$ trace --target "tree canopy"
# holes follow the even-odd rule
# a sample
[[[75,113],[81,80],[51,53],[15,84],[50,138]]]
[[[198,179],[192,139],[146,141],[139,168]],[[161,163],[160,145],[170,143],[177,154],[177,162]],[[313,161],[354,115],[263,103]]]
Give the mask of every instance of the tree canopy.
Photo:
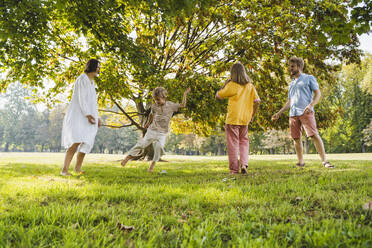
[[[102,107],[115,106],[120,110],[117,114],[122,120],[117,126],[136,126],[139,130],[151,100],[151,90],[157,86],[168,88],[168,99],[180,102],[184,88],[191,87],[192,91],[184,115],[196,133],[207,133],[224,121],[225,104],[214,101],[214,95],[228,75],[229,67],[237,60],[241,61],[246,67],[263,101],[256,122],[251,126],[255,129],[265,129],[274,125],[270,119],[272,114],[279,109],[286,100],[289,79],[286,75],[287,59],[294,54],[306,60],[305,72],[315,75],[323,89],[335,82],[334,70],[338,69],[337,63],[359,62],[361,54],[357,35],[370,32],[372,2],[359,0],[351,1],[346,0],[254,1],[249,0],[231,1],[195,1],[160,0],[156,1],[114,0],[55,0],[51,1],[41,0],[26,1],[18,0],[6,0],[1,2],[0,15],[0,70],[7,75],[1,81],[1,90],[5,91],[9,84],[17,81],[29,86],[46,87],[47,79],[55,84],[39,98],[51,105],[60,93],[64,93],[82,71],[85,62],[94,56],[102,62],[101,74],[97,81],[100,103]],[[323,103],[318,109],[320,125],[328,126],[338,111]],[[283,128],[287,125],[287,120],[282,117],[277,125]],[[326,60],[334,60],[336,64],[327,64]]]

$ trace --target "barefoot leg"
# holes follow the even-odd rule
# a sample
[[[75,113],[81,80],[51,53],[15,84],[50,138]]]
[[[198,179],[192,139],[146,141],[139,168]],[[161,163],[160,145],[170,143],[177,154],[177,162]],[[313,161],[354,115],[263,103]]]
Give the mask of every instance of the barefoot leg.
[[[121,161],[121,164],[124,168],[126,164],[131,158],[132,160],[133,156],[129,155],[128,155],[125,159]]]
[[[152,173],[155,165],[157,163],[154,161],[153,160],[148,170],[149,173]]]
[[[69,167],[72,159],[77,149],[80,144],[81,143],[75,143],[70,147],[68,148],[65,155],[64,166],[61,172],[61,175],[70,175],[72,174],[68,173]]]
[[[78,151],[76,162],[75,168],[75,172],[79,173],[83,172],[81,170],[82,165],[85,155],[85,153],[79,152]]]

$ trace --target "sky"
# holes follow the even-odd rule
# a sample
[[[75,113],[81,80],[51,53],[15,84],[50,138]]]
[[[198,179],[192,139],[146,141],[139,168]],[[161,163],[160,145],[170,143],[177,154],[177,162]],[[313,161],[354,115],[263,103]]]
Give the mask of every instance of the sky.
[[[360,36],[359,35],[360,43],[360,49],[361,49],[367,52],[372,54],[372,34],[370,33],[371,34],[366,35],[368,34],[364,34]]]

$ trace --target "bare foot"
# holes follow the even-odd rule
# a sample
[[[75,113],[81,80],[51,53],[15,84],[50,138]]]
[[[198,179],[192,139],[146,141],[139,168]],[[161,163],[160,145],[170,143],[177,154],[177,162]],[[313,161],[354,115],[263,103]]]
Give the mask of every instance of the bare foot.
[[[68,172],[61,171],[60,174],[62,176],[72,176],[72,174]]]
[[[149,173],[152,173],[155,165],[155,162],[152,162],[148,170]]]
[[[78,171],[76,170],[74,171],[75,173],[80,175],[85,173],[85,171],[80,170]]]
[[[132,158],[129,154],[126,158],[121,161],[121,164],[124,168],[126,164],[131,158]]]

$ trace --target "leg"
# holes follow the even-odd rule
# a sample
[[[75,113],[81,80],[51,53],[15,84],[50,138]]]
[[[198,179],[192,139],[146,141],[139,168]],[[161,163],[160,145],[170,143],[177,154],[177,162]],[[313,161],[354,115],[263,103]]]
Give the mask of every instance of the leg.
[[[314,145],[318,153],[319,154],[322,161],[324,164],[326,161],[326,155],[323,142],[319,134],[316,134],[312,136],[311,137],[314,143]]]
[[[156,163],[155,161],[152,161],[148,170],[149,173],[152,173]]]
[[[302,124],[306,132],[307,136],[307,137],[311,137],[314,142],[315,147],[317,151],[321,158],[322,162],[326,162],[326,156],[324,147],[323,142],[320,136],[319,136],[317,127],[314,113],[313,112],[300,116]]]
[[[77,149],[80,144],[81,143],[75,143],[70,147],[68,148],[65,155],[64,166],[61,172],[62,175],[69,175],[68,170],[72,159]]]
[[[294,141],[295,149],[298,160],[299,165],[303,165],[304,164],[303,157],[303,147],[302,140],[301,138],[298,138],[294,139]]]
[[[79,152],[78,151],[76,162],[75,168],[75,172],[79,172],[78,173],[82,172],[81,169],[82,165],[85,155],[85,153]]]
[[[333,168],[335,167],[326,160],[326,155],[324,145],[322,140],[320,136],[319,135],[316,123],[315,117],[313,112],[310,113],[306,114],[304,114],[301,118],[302,123],[307,135],[307,137],[311,137],[313,139],[315,147],[322,161],[323,166],[327,168]]]
[[[298,159],[298,163],[297,165],[303,166],[304,164],[303,157],[303,153],[302,134],[302,125],[299,117],[290,117],[289,121],[290,131],[291,136],[294,141],[294,143],[296,154]]]
[[[246,169],[248,165],[249,153],[249,145],[248,130],[248,126],[241,126],[239,130],[239,148],[240,158],[240,162],[242,166],[242,173],[247,173]]]
[[[123,160],[122,160],[121,164],[124,168],[126,164],[129,160],[130,160],[134,158],[133,156],[129,155]]]
[[[152,172],[157,161],[158,162],[160,160],[161,154],[163,148],[161,140],[159,138],[159,142],[158,140],[153,142],[153,146],[154,152],[153,160],[148,170],[148,172]]]
[[[235,125],[226,124],[225,128],[226,130],[226,135],[227,145],[229,164],[230,172],[231,174],[238,173],[239,173],[239,163],[238,159],[239,145],[239,131],[236,127]]]
[[[121,164],[124,168],[128,161],[136,157],[138,157],[142,155],[145,148],[151,143],[150,140],[149,136],[150,132],[148,131],[143,138],[139,141],[138,141],[136,145],[130,149],[129,153],[125,158],[125,159],[121,161]]]

